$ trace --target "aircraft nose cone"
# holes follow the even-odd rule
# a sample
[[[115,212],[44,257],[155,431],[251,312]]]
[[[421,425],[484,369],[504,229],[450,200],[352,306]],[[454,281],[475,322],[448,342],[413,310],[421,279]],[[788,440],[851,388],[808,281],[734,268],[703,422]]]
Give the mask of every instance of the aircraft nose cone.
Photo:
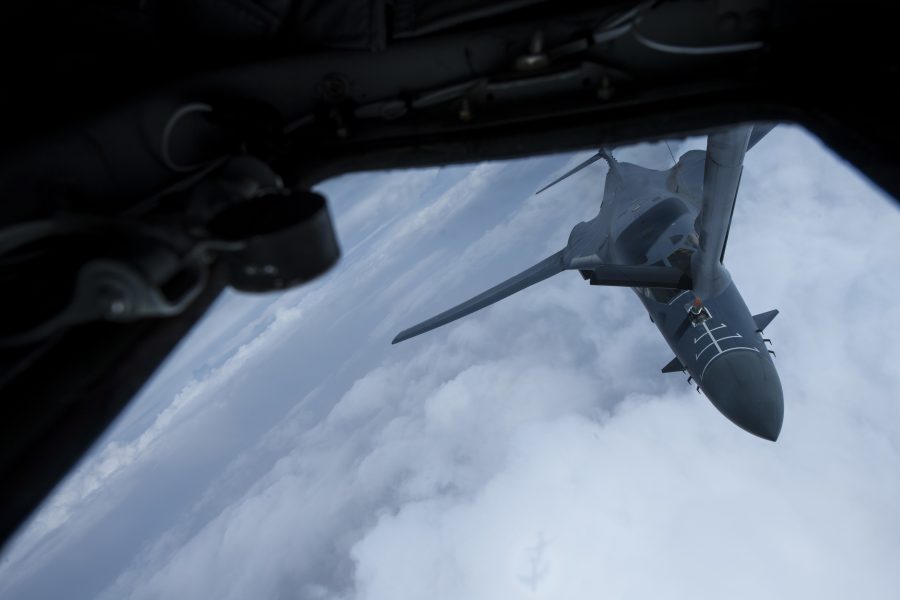
[[[721,354],[709,364],[703,377],[701,387],[714,406],[732,422],[750,433],[774,442],[779,436],[783,421],[784,406],[782,389],[776,369],[768,356],[749,350],[738,350]]]

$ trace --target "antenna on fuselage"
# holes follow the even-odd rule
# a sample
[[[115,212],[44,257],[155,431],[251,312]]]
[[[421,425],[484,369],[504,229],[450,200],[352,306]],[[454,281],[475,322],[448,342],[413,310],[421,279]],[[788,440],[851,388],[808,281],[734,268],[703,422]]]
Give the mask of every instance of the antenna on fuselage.
[[[592,156],[564,174],[546,186],[537,191],[536,195],[542,192],[590,165],[602,158],[607,161],[611,173],[622,181],[621,169],[618,163],[609,150],[605,148],[601,148],[598,153]]]

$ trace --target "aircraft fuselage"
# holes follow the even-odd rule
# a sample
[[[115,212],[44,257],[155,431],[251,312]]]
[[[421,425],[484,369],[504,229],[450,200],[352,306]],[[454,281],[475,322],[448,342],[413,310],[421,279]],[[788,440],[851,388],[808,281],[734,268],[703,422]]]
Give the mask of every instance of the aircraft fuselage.
[[[593,285],[632,286],[676,356],[662,371],[686,371],[719,411],[740,427],[760,437],[774,441],[780,433],[783,416],[783,400],[780,380],[760,332],[778,311],[752,316],[722,262],[746,150],[772,128],[742,126],[708,136],[707,152],[696,150],[685,153],[671,169],[660,171],[618,161],[604,148],[539,191],[543,191],[603,158],[609,166],[600,210],[594,218],[574,226],[563,249],[478,295],[398,333],[391,343],[398,343],[459,319],[566,270],[577,270]]]
[[[632,288],[685,370],[718,410],[738,426],[762,438],[774,440],[779,436],[783,418],[783,396],[779,377],[758,326],[734,283],[722,266],[728,285],[715,296],[703,300],[704,314],[694,319],[689,311],[695,296],[690,291],[658,288]],[[691,254],[696,250],[695,221],[700,209],[700,189],[696,169],[702,166],[702,153],[688,153],[669,171],[653,171],[625,163],[618,165],[623,179],[608,178],[600,218],[610,226],[601,253],[608,262],[619,264],[669,266],[689,269]]]
[[[704,306],[710,317],[695,323],[688,311],[691,305],[692,293],[684,291],[667,303],[657,301],[639,289],[635,290],[656,325],[684,368],[716,408],[731,421],[743,429],[760,437],[774,441],[779,435],[783,419],[784,406],[780,379],[759,329],[733,282],[722,294],[705,302]]]

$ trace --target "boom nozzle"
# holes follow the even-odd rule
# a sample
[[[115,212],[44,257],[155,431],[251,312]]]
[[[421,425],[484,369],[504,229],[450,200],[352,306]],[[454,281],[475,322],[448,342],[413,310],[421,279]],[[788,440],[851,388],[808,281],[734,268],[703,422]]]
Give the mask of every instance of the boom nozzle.
[[[710,318],[711,316],[710,312],[705,308],[700,297],[696,295],[693,303],[689,306],[688,311],[690,320],[695,324],[698,324]]]

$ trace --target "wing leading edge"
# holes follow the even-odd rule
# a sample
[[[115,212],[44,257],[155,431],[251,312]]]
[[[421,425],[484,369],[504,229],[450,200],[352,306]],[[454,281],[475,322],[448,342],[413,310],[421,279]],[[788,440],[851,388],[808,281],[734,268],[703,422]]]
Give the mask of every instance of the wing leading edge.
[[[454,307],[401,332],[392,341],[393,345],[445,325],[479,310],[563,271],[571,269],[580,270],[592,285],[693,289],[696,283],[692,275],[671,267],[628,266],[604,264],[598,255],[571,257],[576,248],[568,246],[533,266],[480,294]],[[701,238],[708,246],[714,246],[714,252],[707,252],[721,264],[728,232],[744,154],[774,128],[774,124],[759,124],[754,127],[717,135],[708,148],[704,177],[704,210],[698,220],[698,229],[706,233]],[[537,192],[541,192],[603,158],[608,162],[612,174],[620,177],[618,164],[608,150],[600,151]],[[721,155],[720,162],[735,173],[710,173],[710,151],[717,151]],[[712,274],[706,269],[699,279],[708,286]],[[711,202],[717,192],[731,202]],[[764,328],[777,312],[772,315],[760,328]],[[740,137],[735,145],[731,137]],[[736,145],[739,151],[728,153]],[[715,167],[724,168],[716,162],[712,161]],[[674,367],[674,361],[665,367]]]
[[[598,153],[590,157],[549,184],[538,190],[535,194],[539,194],[574,174],[589,166],[600,159],[605,159],[609,166],[611,172],[615,177],[622,178],[620,168],[617,162],[609,150],[602,147]]]
[[[690,289],[690,278],[674,267],[621,266],[604,264],[595,256],[570,258],[566,256],[567,249],[563,249],[531,267],[482,293],[454,307],[416,325],[402,331],[392,340],[392,345],[432,330],[475,312],[526,288],[566,270],[582,270],[591,272],[590,281],[592,285],[643,287],[673,287],[683,289]]]
[[[406,340],[456,320],[488,306],[534,284],[544,280],[565,270],[563,259],[564,249],[554,254],[533,266],[465,302],[458,305],[414,326],[402,331],[393,339],[392,344]]]

